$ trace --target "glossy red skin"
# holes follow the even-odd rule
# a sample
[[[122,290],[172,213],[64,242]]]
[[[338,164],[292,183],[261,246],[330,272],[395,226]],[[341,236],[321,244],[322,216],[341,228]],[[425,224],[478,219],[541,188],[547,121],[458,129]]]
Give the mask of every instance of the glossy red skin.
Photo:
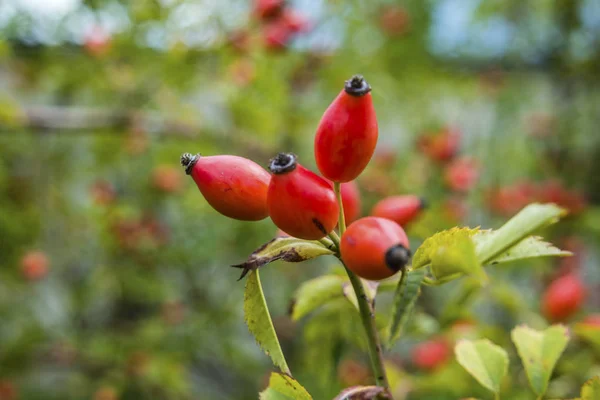
[[[451,355],[451,351],[450,347],[446,341],[439,339],[435,340],[430,340],[419,344],[414,347],[412,353],[412,361],[414,365],[420,369],[429,370],[434,370],[447,362]]]
[[[385,260],[385,254],[392,247],[400,244],[409,249],[409,242],[405,232],[399,225],[388,219],[375,217],[365,217],[356,221],[349,226],[342,236],[340,246],[342,259],[348,268],[357,275],[367,280],[379,280],[387,278],[393,275],[397,272],[387,266]]]
[[[551,321],[562,321],[567,319],[576,313],[581,307],[584,301],[586,292],[584,285],[577,276],[570,274],[561,277],[555,280],[549,285],[544,294],[542,301],[543,314]]]
[[[361,96],[352,96],[342,90],[325,112],[318,126],[315,138],[315,157],[318,168],[323,176],[334,182],[350,182],[360,175],[369,162],[374,152],[378,137],[378,126],[375,111],[372,100],[371,93]]]
[[[478,163],[474,160],[466,158],[461,158],[456,160],[455,160],[448,164],[445,170],[445,181],[448,187],[454,191],[461,192],[467,192],[472,189],[479,179],[479,168]]]
[[[267,199],[269,215],[276,226],[289,235],[300,239],[315,240],[322,238],[334,229],[337,224],[339,209],[333,189],[328,181],[297,163],[296,168],[290,172],[279,174],[273,174],[268,190],[268,199]]]
[[[422,210],[422,201],[418,196],[412,195],[398,195],[384,198],[377,203],[372,210],[371,215],[391,220],[402,226],[404,226],[415,220]]]
[[[285,3],[284,0],[255,0],[254,9],[256,14],[258,18],[263,19],[268,19],[275,16],[281,12]]]
[[[360,216],[361,212],[361,199],[360,192],[358,186],[355,181],[345,183],[341,184],[341,191],[342,201],[344,209],[344,216],[346,225],[348,225],[355,221]]]
[[[268,216],[267,201],[267,193],[271,175],[259,165],[248,159],[241,157],[229,155],[200,157],[192,169],[191,174],[201,192],[209,204],[218,212],[228,217],[239,220],[250,221],[262,220]]]

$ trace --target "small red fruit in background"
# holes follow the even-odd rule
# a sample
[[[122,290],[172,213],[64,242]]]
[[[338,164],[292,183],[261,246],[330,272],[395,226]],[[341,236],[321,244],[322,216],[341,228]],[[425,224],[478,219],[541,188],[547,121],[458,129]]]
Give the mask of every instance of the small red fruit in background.
[[[109,51],[111,44],[110,40],[110,36],[102,27],[96,26],[87,33],[84,39],[84,46],[85,50],[93,56],[98,57],[105,55]]]
[[[0,380],[0,400],[16,400],[18,396],[17,395],[17,390],[12,382],[8,380]]]
[[[418,344],[413,348],[412,355],[412,362],[417,368],[430,371],[436,369],[446,363],[449,359],[451,355],[451,350],[449,345],[444,339],[433,339]]]
[[[118,400],[118,397],[115,389],[111,387],[100,387],[94,394],[93,400]]]
[[[155,168],[152,174],[152,183],[154,187],[160,191],[167,193],[173,193],[179,191],[181,188],[183,183],[181,177],[180,171],[173,167],[168,165],[162,165]]]
[[[350,359],[342,359],[338,365],[337,370],[338,379],[346,387],[362,385],[368,384],[371,378],[371,374],[369,368],[364,364],[356,360]]]
[[[260,19],[264,20],[269,19],[278,15],[283,9],[285,4],[285,0],[254,0],[254,8],[256,16]]]
[[[370,92],[371,88],[361,75],[355,75],[345,83],[345,87],[327,109],[324,114],[317,129],[314,148],[317,166],[323,176],[334,182],[348,182],[354,180],[366,167],[374,153],[378,137],[378,129],[377,120]]]
[[[98,180],[91,186],[90,190],[90,194],[94,203],[98,205],[105,206],[111,204],[115,200],[116,196],[116,192],[113,185],[110,182],[102,180]]]
[[[582,282],[575,274],[570,274],[561,277],[553,281],[548,287],[543,295],[542,306],[544,315],[551,321],[562,321],[567,319],[579,311],[585,299],[586,291]]]
[[[294,10],[288,8],[283,11],[283,13],[281,17],[282,21],[292,33],[299,33],[308,32],[311,28],[311,24],[305,16],[298,12]]]
[[[358,276],[370,280],[380,280],[390,277],[406,266],[410,258],[409,241],[403,229],[393,221],[384,218],[372,217],[364,217],[351,224],[342,236],[340,246],[341,257],[347,267]]]
[[[49,262],[47,257],[45,253],[41,251],[31,251],[26,253],[21,260],[21,271],[25,279],[32,281],[37,281],[43,279],[47,275],[49,268]]]
[[[582,323],[587,325],[596,327],[600,329],[600,314],[590,314],[592,315],[588,315],[582,322]]]
[[[341,192],[342,202],[344,210],[344,215],[345,223],[349,224],[359,218],[361,213],[361,199],[360,192],[358,186],[355,181],[345,183],[341,184]]]
[[[404,226],[415,220],[426,206],[426,203],[424,199],[414,195],[398,195],[384,198],[377,203],[372,210],[371,215],[376,217],[385,218],[393,221],[402,226]]]
[[[454,221],[461,221],[465,219],[468,214],[468,207],[465,201],[466,200],[459,196],[450,196],[444,200],[442,207],[445,216]]]
[[[186,153],[181,156],[181,163],[185,168],[187,174],[191,175],[206,200],[215,210],[228,217],[239,220],[252,221],[262,220],[268,216],[267,201],[267,195],[270,179],[270,174],[257,164],[246,158],[229,155],[223,155],[203,157],[199,155],[193,155]]]
[[[425,135],[420,137],[417,142],[417,146],[423,154],[434,161],[439,162],[446,162],[452,159],[456,154],[460,145],[460,132],[450,128],[445,128],[438,133]]]
[[[444,176],[446,184],[451,190],[459,192],[467,192],[473,188],[479,179],[479,164],[476,160],[469,158],[461,158],[451,162],[451,163],[446,166],[445,171],[445,176]]]
[[[268,190],[268,209],[269,215],[276,226],[293,237],[310,240],[321,239],[334,229],[337,223],[339,210],[335,194],[329,182],[299,164],[295,155],[290,153],[280,153],[271,160],[269,168],[272,173],[271,181]]]
[[[387,6],[381,10],[379,18],[379,24],[381,29],[388,35],[392,37],[400,36],[408,31],[410,24],[410,17],[407,11],[403,8],[399,6]]]
[[[288,26],[283,20],[279,19],[274,21],[273,21],[264,26],[263,31],[263,39],[265,47],[269,50],[274,51],[279,51],[284,50],[291,39],[292,39],[293,33]]]

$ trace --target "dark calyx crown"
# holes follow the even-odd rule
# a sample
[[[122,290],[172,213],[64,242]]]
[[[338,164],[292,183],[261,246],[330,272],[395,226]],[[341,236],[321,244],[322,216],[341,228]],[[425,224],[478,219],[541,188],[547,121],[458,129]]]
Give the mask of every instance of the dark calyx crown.
[[[385,261],[387,266],[395,272],[403,270],[410,260],[411,254],[410,250],[406,248],[403,245],[399,244],[392,247],[386,251],[385,256]]]
[[[180,162],[182,166],[183,166],[187,175],[190,175],[192,169],[201,156],[200,154],[193,155],[190,153],[185,153],[181,155]]]
[[[269,161],[269,170],[274,174],[282,174],[287,173],[292,171],[296,168],[297,164],[297,156],[292,153],[280,153]]]
[[[345,82],[344,91],[350,95],[358,97],[363,96],[367,94],[372,90],[370,86],[363,77],[362,75],[354,75],[353,77]]]

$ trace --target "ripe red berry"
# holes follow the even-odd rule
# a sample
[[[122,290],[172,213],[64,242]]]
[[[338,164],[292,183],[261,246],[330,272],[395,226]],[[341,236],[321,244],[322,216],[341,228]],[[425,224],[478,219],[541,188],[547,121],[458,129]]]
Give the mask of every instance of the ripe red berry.
[[[409,241],[403,229],[393,221],[384,218],[372,217],[364,217],[351,224],[342,236],[340,249],[342,259],[347,267],[358,276],[370,280],[381,280],[389,277],[405,267],[410,258]]]
[[[99,26],[95,26],[92,30],[87,33],[84,39],[84,47],[87,52],[93,56],[100,57],[106,54],[109,50],[111,46],[110,35],[103,28]]]
[[[281,18],[283,22],[288,28],[292,33],[297,33],[306,32],[310,30],[311,26],[310,22],[306,18],[305,16],[293,10],[288,8],[283,11]]]
[[[449,128],[442,129],[442,131],[432,135],[423,136],[418,140],[417,145],[422,152],[431,159],[438,162],[446,162],[453,158],[457,153],[460,143],[460,132]]]
[[[349,224],[356,220],[360,216],[361,212],[361,203],[360,192],[358,186],[355,181],[345,183],[341,184],[341,192],[342,200],[344,211],[344,215],[345,223]]]
[[[413,221],[421,212],[426,207],[426,203],[424,199],[414,195],[398,195],[384,198],[375,205],[371,213],[374,216],[391,220],[402,226],[403,226]]]
[[[271,181],[268,190],[268,212],[275,225],[282,230],[293,237],[310,240],[321,239],[334,229],[338,220],[339,209],[334,192],[330,183],[298,163],[295,155],[290,153],[281,153],[271,160],[269,168],[272,173]]]
[[[260,19],[268,19],[277,16],[282,10],[285,4],[284,0],[255,0],[254,4],[254,8],[256,16]]]
[[[269,50],[275,51],[279,51],[284,50],[287,46],[292,37],[293,33],[284,21],[280,19],[268,23],[263,30],[263,39],[265,47]]]
[[[450,357],[451,353],[450,347],[446,341],[442,339],[434,339],[417,344],[413,349],[412,354],[412,362],[417,368],[427,370],[432,370],[437,368],[447,362]]]
[[[445,169],[445,173],[444,177],[447,185],[451,190],[459,192],[466,192],[473,188],[479,178],[479,165],[474,159],[466,158],[461,158],[451,162]]]
[[[397,6],[388,6],[381,11],[379,18],[379,24],[381,29],[391,37],[403,35],[408,30],[410,23],[410,17],[407,11],[403,7]]]
[[[237,156],[225,155],[203,157],[186,153],[181,156],[181,163],[185,168],[187,174],[191,175],[206,200],[215,210],[228,217],[239,220],[252,221],[262,220],[268,216],[267,203],[267,194],[270,178],[268,172],[251,160]]]
[[[561,277],[555,280],[549,285],[544,294],[542,302],[543,312],[548,319],[554,321],[561,321],[567,319],[578,311],[583,303],[585,298],[585,287],[579,278],[573,274],[569,274]]]
[[[582,322],[582,323],[587,325],[590,326],[596,327],[600,329],[600,314],[591,314],[586,317]]]
[[[168,165],[160,165],[153,170],[152,177],[152,183],[155,188],[160,191],[167,193],[172,193],[176,192],[180,190],[182,186],[182,181],[181,177],[180,172],[173,167]]]
[[[362,172],[369,162],[374,152],[378,136],[378,128],[376,116],[370,92],[371,88],[361,75],[356,75],[346,82],[344,88],[324,113],[317,129],[314,148],[317,165],[322,175],[333,182],[348,182],[355,179]]]
[[[25,279],[31,281],[35,281],[43,279],[47,275],[49,268],[49,262],[47,257],[45,253],[41,251],[31,251],[26,253],[21,260],[21,271]]]

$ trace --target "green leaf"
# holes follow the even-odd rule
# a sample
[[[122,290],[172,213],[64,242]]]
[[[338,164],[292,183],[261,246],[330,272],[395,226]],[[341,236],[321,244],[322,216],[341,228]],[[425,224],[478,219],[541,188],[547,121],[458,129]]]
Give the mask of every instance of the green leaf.
[[[441,245],[431,254],[431,274],[438,280],[443,280],[456,274],[463,274],[475,276],[481,282],[487,282],[487,277],[479,261],[475,252],[475,246],[469,235],[456,235],[452,243],[447,245]]]
[[[251,273],[246,282],[244,298],[244,312],[245,320],[249,330],[253,335],[259,345],[272,360],[275,365],[284,373],[291,374],[288,367],[277,337],[269,312],[260,281],[259,273],[257,269]]]
[[[600,354],[600,327],[595,325],[584,323],[586,322],[582,322],[576,324],[573,329],[575,333],[585,341],[594,349],[597,354]]]
[[[529,381],[531,387],[537,396],[542,396],[546,391],[550,377],[555,365],[565,348],[569,340],[568,331],[566,327],[562,325],[554,325],[542,331],[538,331],[526,326],[519,326],[513,329],[511,333],[512,340],[516,346],[518,353],[525,368]]]
[[[552,256],[559,257],[572,256],[571,252],[562,250],[547,242],[543,241],[543,238],[536,236],[531,236],[524,239],[506,251],[494,258],[491,263],[495,264],[511,262],[526,259]],[[486,238],[490,235],[494,235],[494,231],[486,230],[488,231],[481,231],[474,235],[472,239],[478,247],[481,242],[483,242],[490,239]]]
[[[423,268],[431,263],[432,259],[440,247],[452,247],[453,244],[465,238],[469,238],[476,233],[479,229],[464,228],[455,227],[455,228],[437,233],[425,240],[415,253],[412,260],[412,268],[415,269]]]
[[[289,262],[301,262],[321,256],[335,254],[332,250],[326,247],[318,241],[310,241],[288,237],[284,238],[276,238],[267,243],[254,251],[244,263],[231,266],[243,269],[240,279],[246,276],[249,271],[255,270],[264,265],[277,260],[281,260]]]
[[[494,393],[499,393],[501,381],[507,373],[509,360],[505,350],[486,339],[482,339],[474,341],[464,340],[459,341],[455,347],[455,354],[460,365],[466,370],[482,385]]]
[[[535,203],[527,206],[497,230],[484,235],[480,237],[476,244],[476,251],[480,261],[484,265],[492,262],[498,257],[505,253],[509,249],[536,231],[542,228],[558,221],[561,216],[565,215],[565,210],[553,204],[543,204]]]
[[[384,388],[376,386],[356,386],[344,389],[341,393],[332,400],[369,400],[382,399],[389,398],[385,392]]]
[[[388,339],[386,347],[391,348],[400,335],[409,318],[420,293],[420,287],[425,275],[425,270],[413,270],[405,272],[405,279],[401,279],[397,287],[394,297],[391,317],[387,332]]]
[[[581,400],[596,400],[600,399],[600,376],[596,376],[586,381],[581,390]]]
[[[308,281],[302,284],[296,293],[292,310],[292,320],[298,320],[329,301],[336,298],[343,296],[342,288],[347,279],[337,275],[326,275]]]
[[[312,398],[308,392],[295,380],[290,376],[278,373],[272,373],[270,379],[268,388],[259,394],[259,400],[312,400]]]

